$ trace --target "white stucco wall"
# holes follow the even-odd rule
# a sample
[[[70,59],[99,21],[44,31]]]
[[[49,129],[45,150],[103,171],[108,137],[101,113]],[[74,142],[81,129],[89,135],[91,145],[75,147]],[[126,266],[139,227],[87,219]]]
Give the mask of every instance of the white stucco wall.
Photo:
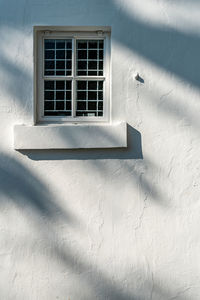
[[[199,132],[200,126],[200,61],[199,57],[200,41],[199,1],[193,0],[62,0],[0,0],[0,206],[0,300],[7,300],[70,300],[151,300],[179,299],[200,300],[200,162],[199,158],[200,144]],[[113,122],[126,121],[128,125],[128,149],[115,149],[15,151],[13,145],[13,126],[17,124],[32,124],[33,113],[33,25],[88,26],[112,26],[112,108]],[[136,81],[133,77],[137,71],[145,83]]]

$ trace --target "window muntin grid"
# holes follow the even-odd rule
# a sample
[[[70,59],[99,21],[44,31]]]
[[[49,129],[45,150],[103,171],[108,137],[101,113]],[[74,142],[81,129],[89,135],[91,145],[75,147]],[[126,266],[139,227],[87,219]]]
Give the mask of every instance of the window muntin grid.
[[[64,116],[70,120],[74,118],[82,120],[86,117],[90,119],[98,117],[105,117],[104,112],[105,107],[104,102],[104,95],[105,93],[104,88],[105,84],[104,67],[105,45],[104,38],[79,38],[71,37],[66,39],[62,38],[58,38],[54,37],[44,38],[44,77],[45,81],[52,81],[53,77],[56,81],[65,80],[71,82],[71,96],[70,103],[63,104],[63,95],[61,99],[59,99],[55,96],[61,91],[57,90],[57,84],[54,85],[54,93],[51,99],[46,99],[45,92],[49,91],[44,89],[43,117],[59,117],[62,121]],[[77,92],[78,85],[78,81],[85,81],[86,83],[85,91],[87,96],[82,98],[80,96],[79,92],[79,99],[77,97],[79,90]],[[65,69],[61,70],[57,68],[57,61],[63,61],[65,56]],[[86,62],[86,68],[84,73],[79,74],[79,64],[82,64],[82,61]],[[51,70],[47,69],[45,65],[46,61],[54,61],[54,69]],[[69,70],[66,63],[69,59],[71,63],[71,69]],[[96,90],[92,90],[92,81],[94,81],[93,85],[96,84]],[[53,104],[49,102],[55,102]],[[85,55],[85,50],[87,54]]]
[[[76,45],[76,55],[77,59],[76,70],[76,74],[79,76],[103,76],[103,63],[104,41],[102,40],[77,40]]]
[[[47,76],[68,76],[72,75],[72,40],[70,39],[45,39],[44,42],[44,75]]]
[[[44,83],[44,115],[47,116],[71,116],[72,114],[72,81],[66,80],[45,80]]]
[[[89,81],[76,81],[77,85],[76,89],[77,93],[76,98],[76,116],[103,116],[103,81],[93,81],[95,80]]]

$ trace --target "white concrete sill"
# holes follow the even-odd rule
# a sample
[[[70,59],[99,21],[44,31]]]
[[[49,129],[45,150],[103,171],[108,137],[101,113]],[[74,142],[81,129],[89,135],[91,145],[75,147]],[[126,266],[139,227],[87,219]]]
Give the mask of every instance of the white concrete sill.
[[[102,148],[116,148],[127,147],[127,126],[126,122],[119,122],[121,123],[107,124],[72,124],[62,125],[58,124],[29,126],[27,125],[14,125],[14,148],[17,150],[50,149],[79,149]]]

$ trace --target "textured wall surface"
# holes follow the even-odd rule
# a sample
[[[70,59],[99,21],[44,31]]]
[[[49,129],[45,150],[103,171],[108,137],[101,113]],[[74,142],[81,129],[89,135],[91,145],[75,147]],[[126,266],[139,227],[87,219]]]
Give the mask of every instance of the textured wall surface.
[[[0,0],[0,193],[0,300],[7,300],[136,300],[200,300],[200,158],[200,61],[199,57],[200,41],[200,2],[195,0],[43,0]],[[15,151],[13,147],[13,126],[17,124],[31,124],[33,116],[33,25],[103,25],[112,27],[112,112],[114,121],[126,121],[128,125],[128,148],[124,150],[116,149],[111,150]],[[135,71],[141,75],[141,82],[134,79]]]

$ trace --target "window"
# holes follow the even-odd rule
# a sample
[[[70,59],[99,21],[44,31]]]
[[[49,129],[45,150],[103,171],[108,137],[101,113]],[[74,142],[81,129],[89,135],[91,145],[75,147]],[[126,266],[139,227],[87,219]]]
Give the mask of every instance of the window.
[[[114,148],[127,147],[127,126],[126,122],[119,120],[113,123],[113,118],[110,118],[111,113],[110,108],[111,104],[110,97],[110,27],[68,27],[58,26],[54,27],[36,26],[34,28],[34,121],[31,125],[21,124],[14,126],[14,149],[19,150],[48,149],[81,149],[104,148]]]
[[[110,52],[110,33],[107,27],[81,28],[75,31],[68,27],[60,29],[55,27],[54,29],[43,28],[36,31],[36,41],[37,53],[35,62],[36,68],[36,109],[37,121],[47,121],[54,122],[63,121],[68,122],[101,121],[108,121],[110,112],[110,101],[109,88],[110,82],[109,78]]]

